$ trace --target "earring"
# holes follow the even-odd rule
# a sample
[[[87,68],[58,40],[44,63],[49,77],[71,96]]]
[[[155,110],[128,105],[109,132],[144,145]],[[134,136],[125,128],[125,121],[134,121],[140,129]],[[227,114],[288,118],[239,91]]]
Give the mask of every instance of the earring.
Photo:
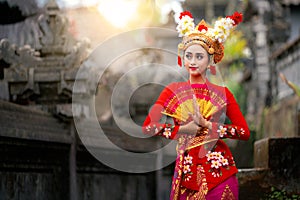
[[[216,75],[216,67],[213,65],[211,65],[207,68],[209,69],[211,74],[214,75]]]
[[[182,61],[181,57],[182,53],[183,45],[181,42],[179,45],[178,43],[178,50],[177,55],[178,55],[177,59],[177,63],[181,68],[182,66]]]
[[[182,66],[182,61],[180,56],[178,54],[178,60],[177,58],[178,62],[178,64],[181,68]]]

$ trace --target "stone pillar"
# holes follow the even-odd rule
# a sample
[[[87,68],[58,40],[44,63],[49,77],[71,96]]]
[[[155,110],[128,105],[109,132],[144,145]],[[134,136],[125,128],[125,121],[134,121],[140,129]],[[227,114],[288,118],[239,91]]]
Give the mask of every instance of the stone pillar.
[[[210,1],[206,1],[205,4],[205,20],[209,22],[211,22],[215,14],[214,13],[214,0],[208,0]]]
[[[270,5],[268,1],[257,1],[256,5],[258,9],[258,16],[254,19],[253,24],[253,30],[255,38],[255,43],[253,47],[254,49],[254,56],[255,60],[254,61],[255,69],[253,72],[253,77],[254,87],[256,88],[255,93],[256,98],[255,105],[255,115],[257,116],[254,123],[259,126],[261,118],[260,117],[263,110],[266,105],[266,99],[268,95],[269,90],[268,86],[270,79],[270,68],[269,57],[270,53],[268,41],[268,28],[266,20],[265,22],[265,17],[270,11]]]

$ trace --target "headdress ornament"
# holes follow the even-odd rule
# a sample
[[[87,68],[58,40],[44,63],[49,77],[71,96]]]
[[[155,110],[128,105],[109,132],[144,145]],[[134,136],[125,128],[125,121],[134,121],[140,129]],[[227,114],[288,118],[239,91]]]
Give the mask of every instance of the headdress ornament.
[[[176,28],[179,34],[179,37],[183,37],[182,42],[178,46],[178,63],[181,67],[181,61],[180,52],[185,50],[188,47],[193,44],[199,44],[211,55],[213,55],[213,60],[215,64],[221,61],[224,55],[224,48],[223,43],[225,42],[231,31],[235,26],[241,22],[243,17],[241,13],[235,12],[233,15],[218,19],[215,23],[213,27],[209,27],[204,20],[201,20],[199,24],[195,27],[193,15],[188,11],[183,11],[185,12],[180,13],[178,24]]]

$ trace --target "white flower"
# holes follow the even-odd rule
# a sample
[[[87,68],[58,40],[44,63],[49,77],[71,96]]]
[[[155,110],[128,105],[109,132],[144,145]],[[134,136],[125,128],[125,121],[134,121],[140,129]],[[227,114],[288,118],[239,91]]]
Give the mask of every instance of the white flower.
[[[186,176],[185,177],[185,181],[189,181],[191,177],[190,175]]]
[[[169,138],[171,135],[171,129],[169,128],[165,128],[163,134],[166,138]]]
[[[220,153],[222,152],[213,152],[213,155],[214,159],[221,160],[223,157],[224,156]]]
[[[235,135],[235,129],[233,128],[231,128],[230,133],[233,135]]]
[[[151,130],[151,126],[149,124],[147,127],[146,125],[146,130],[149,132]]]
[[[192,161],[193,157],[188,155],[184,157],[184,164],[192,164]]]
[[[216,131],[220,134],[219,135],[221,138],[225,136],[223,135],[226,135],[227,128],[222,126],[221,127],[220,125],[219,130]]]
[[[193,32],[195,28],[194,19],[190,17],[187,15],[186,15],[182,17],[178,23],[177,27],[176,28],[176,29],[179,33],[179,37],[185,36],[191,33],[192,30]]]
[[[227,166],[229,163],[228,164],[228,159],[224,158],[221,160],[221,162],[223,166]]]
[[[221,166],[223,165],[218,161],[220,160],[212,160],[211,163],[211,168],[216,168],[217,169]]]
[[[207,161],[209,161],[213,159],[214,159],[214,155],[209,151],[206,155],[207,159]]]
[[[214,173],[211,174],[215,177],[219,177],[220,176],[219,173],[212,172]]]
[[[242,135],[246,132],[245,131],[242,127],[240,130]]]
[[[210,36],[215,40],[213,41],[217,41],[221,43],[225,42],[230,33],[230,31],[233,27],[234,21],[232,19],[228,18],[222,18],[218,20],[215,23],[214,27],[212,31],[210,31]]]
[[[183,168],[183,173],[186,174],[191,171],[190,166],[191,165],[184,165]]]

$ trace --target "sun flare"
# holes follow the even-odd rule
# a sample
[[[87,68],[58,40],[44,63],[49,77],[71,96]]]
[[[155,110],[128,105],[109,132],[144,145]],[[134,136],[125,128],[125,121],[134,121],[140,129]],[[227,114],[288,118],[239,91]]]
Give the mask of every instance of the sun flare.
[[[113,25],[116,27],[121,28],[125,27],[128,23],[133,18],[136,13],[136,12],[138,5],[138,0],[108,0],[101,0],[98,5],[98,9],[99,11],[104,17],[106,19]]]

